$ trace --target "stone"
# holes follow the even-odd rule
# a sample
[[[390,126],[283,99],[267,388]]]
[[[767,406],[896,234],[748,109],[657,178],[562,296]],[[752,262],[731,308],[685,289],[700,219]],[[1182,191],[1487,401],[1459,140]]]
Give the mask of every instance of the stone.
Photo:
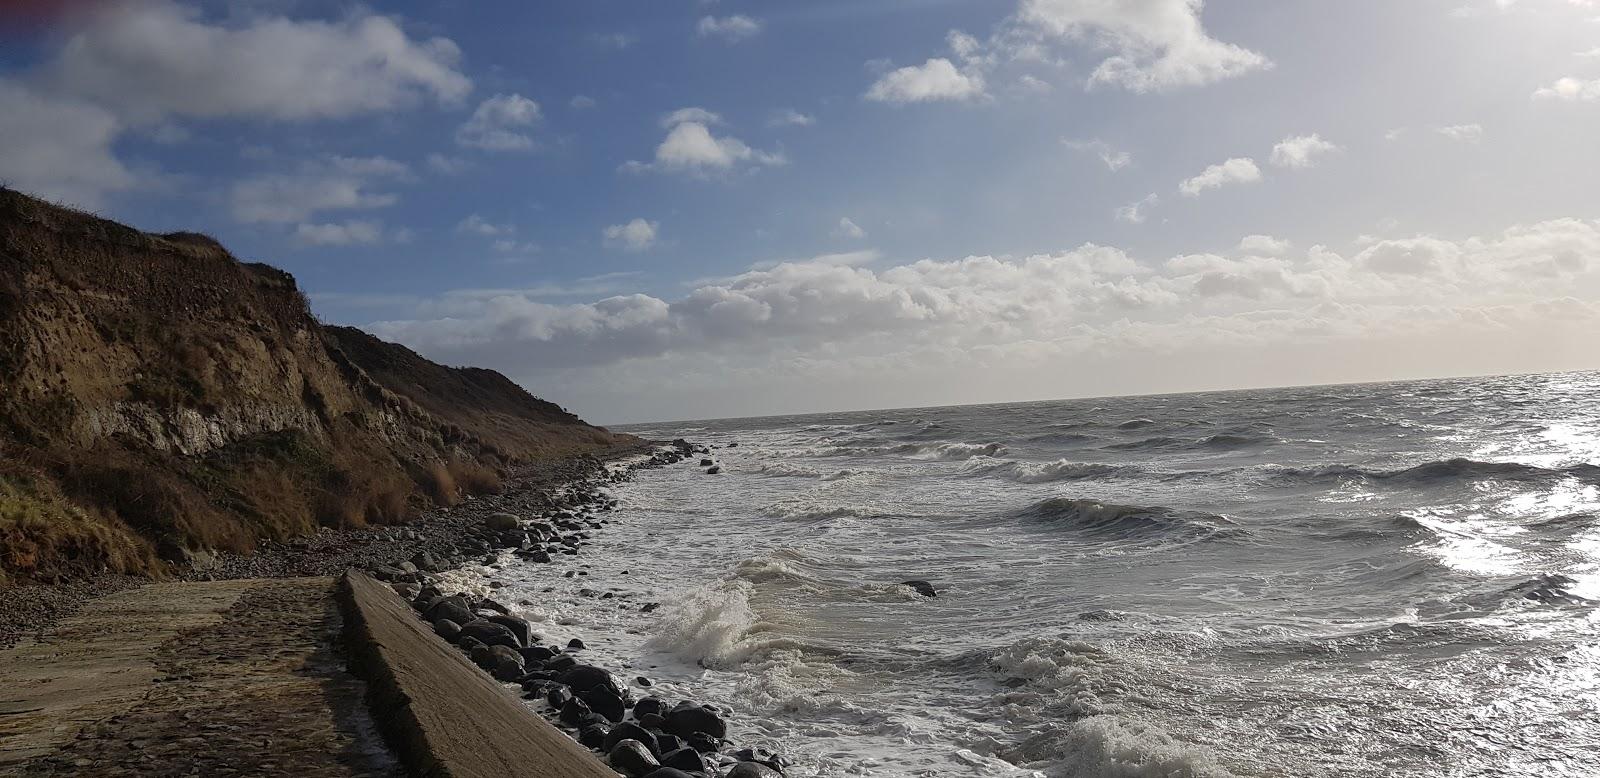
[[[513,514],[500,512],[491,514],[485,518],[483,523],[485,528],[494,532],[507,532],[517,530],[521,518]]]
[[[691,748],[683,747],[661,756],[660,761],[663,766],[689,772],[707,773],[708,769],[705,760],[700,753]]]
[[[578,734],[577,739],[580,744],[592,750],[601,750],[608,735],[607,727],[597,724],[592,724],[583,727]]]
[[[698,733],[702,733],[718,740],[726,739],[727,723],[715,712],[703,707],[691,705],[681,705],[666,714],[668,731],[682,737],[689,738]]]
[[[488,610],[505,615],[513,615],[511,609],[507,606],[495,600],[488,598],[482,598],[475,605],[475,610],[480,611]]]
[[[587,647],[582,640],[577,638],[573,638],[568,643],[567,648],[570,649],[581,650]]]
[[[448,619],[439,619],[434,622],[433,627],[436,634],[448,642],[454,643],[460,635],[461,631],[461,626],[457,623]]]
[[[564,709],[567,703],[573,700],[574,696],[570,688],[559,684],[549,686],[545,698],[547,703],[554,709],[559,711]]]
[[[471,651],[478,646],[485,645],[474,638],[466,636],[460,636],[456,642],[457,647],[462,651],[470,655]]]
[[[937,597],[937,593],[933,585],[927,581],[921,580],[911,580],[902,582],[902,585],[910,587],[919,594],[925,597]]]
[[[660,731],[665,729],[666,725],[666,720],[664,716],[658,713],[647,713],[642,715],[636,714],[636,720],[643,726],[652,730]]]
[[[664,766],[644,776],[644,778],[694,778],[694,776],[681,770],[670,767]]]
[[[687,745],[704,754],[715,754],[720,750],[721,746],[720,740],[705,733],[695,733],[685,738]]]
[[[787,764],[787,760],[769,749],[758,747],[747,747],[734,752],[733,758],[741,762],[753,762],[765,765],[781,772]]]
[[[456,596],[442,598],[425,612],[425,617],[430,623],[445,619],[455,622],[459,625],[465,625],[473,621],[475,617],[464,598]]]
[[[585,691],[599,686],[603,686],[613,691],[618,691],[618,687],[614,679],[608,671],[598,667],[579,664],[565,671],[559,679],[564,684],[579,692]]]
[[[730,771],[725,774],[725,778],[783,778],[783,774],[764,764],[746,761],[737,763]]]
[[[674,735],[661,732],[657,732],[656,736],[658,745],[662,753],[670,753],[684,747],[686,745],[681,739]]]
[[[629,722],[624,722],[613,727],[607,737],[604,746],[604,750],[609,752],[624,740],[633,740],[642,744],[653,754],[659,754],[658,744],[655,734],[637,724]]]
[[[723,471],[720,466],[710,466],[705,472],[709,475],[714,475],[719,474]]]
[[[518,648],[532,645],[536,639],[532,631],[531,623],[522,618],[501,613],[496,615],[488,617],[487,621],[506,627],[519,642]]]
[[[579,696],[597,713],[603,715],[612,722],[621,722],[627,713],[627,706],[617,691],[606,685],[598,685],[589,689],[579,692]]]
[[[643,743],[635,740],[623,740],[608,752],[607,760],[610,766],[629,778],[641,778],[661,766]]]
[[[577,726],[581,720],[592,712],[582,700],[574,698],[566,701],[559,711],[559,719],[570,726]]]
[[[666,709],[665,702],[659,698],[651,696],[638,700],[633,707],[633,712],[636,717],[640,717],[653,714],[660,715],[664,713]]]
[[[494,645],[489,647],[491,655],[491,663],[488,668],[493,676],[498,680],[505,682],[516,682],[524,673],[524,661],[520,654],[515,650],[502,645]]]
[[[505,626],[485,619],[476,619],[470,621],[462,626],[461,634],[475,639],[488,645],[502,645],[515,650],[519,650],[524,647],[513,632]]]
[[[711,459],[702,459],[700,462],[700,466],[705,467],[709,467],[714,465],[716,463]]]

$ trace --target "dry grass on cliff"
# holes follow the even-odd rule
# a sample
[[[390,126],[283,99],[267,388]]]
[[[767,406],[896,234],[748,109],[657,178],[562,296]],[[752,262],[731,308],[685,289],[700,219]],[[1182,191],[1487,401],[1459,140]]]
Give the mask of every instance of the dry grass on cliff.
[[[72,505],[46,476],[14,463],[0,465],[0,583],[7,582],[7,571],[19,578],[38,580],[57,580],[105,571],[120,573],[147,573],[155,569],[155,559],[147,543],[135,535],[127,525],[116,518]]]

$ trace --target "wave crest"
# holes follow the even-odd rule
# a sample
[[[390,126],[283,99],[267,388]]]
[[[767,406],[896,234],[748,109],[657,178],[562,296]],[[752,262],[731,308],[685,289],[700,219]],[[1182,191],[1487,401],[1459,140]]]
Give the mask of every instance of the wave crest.
[[[1157,506],[1153,507],[1110,504],[1094,500],[1062,498],[1051,498],[1032,505],[1018,513],[1017,517],[1026,521],[1073,529],[1098,537],[1116,540],[1195,540],[1244,538],[1249,532],[1227,517],[1195,511],[1186,511]]]

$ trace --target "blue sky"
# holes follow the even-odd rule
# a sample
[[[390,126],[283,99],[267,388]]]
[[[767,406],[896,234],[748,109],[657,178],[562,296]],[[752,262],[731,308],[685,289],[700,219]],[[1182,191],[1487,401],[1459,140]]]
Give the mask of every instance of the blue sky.
[[[290,0],[81,2],[0,25],[0,180],[155,231],[196,229],[215,234],[240,256],[294,272],[324,320],[361,325],[445,362],[485,364],[600,422],[1515,371],[1597,367],[1578,335],[1594,329],[1600,296],[1600,5],[1586,0],[1389,0],[1238,2],[1184,0],[476,2],[354,4]]]

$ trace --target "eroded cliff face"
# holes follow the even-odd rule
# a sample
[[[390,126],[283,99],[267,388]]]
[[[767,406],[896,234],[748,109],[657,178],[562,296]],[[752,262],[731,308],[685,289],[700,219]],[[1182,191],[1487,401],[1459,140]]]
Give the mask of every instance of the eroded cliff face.
[[[261,537],[286,537],[321,527],[404,520],[424,498],[447,503],[461,493],[461,482],[492,489],[494,471],[519,461],[585,451],[615,443],[614,436],[528,394],[499,374],[438,366],[405,349],[352,331],[325,329],[313,316],[290,275],[267,266],[239,262],[214,240],[194,234],[153,235],[0,189],[0,480],[0,570],[34,577],[103,567],[157,570],[156,554],[176,558],[205,546],[244,550]],[[51,533],[91,525],[96,532],[55,539]],[[362,364],[382,368],[380,383]]]

